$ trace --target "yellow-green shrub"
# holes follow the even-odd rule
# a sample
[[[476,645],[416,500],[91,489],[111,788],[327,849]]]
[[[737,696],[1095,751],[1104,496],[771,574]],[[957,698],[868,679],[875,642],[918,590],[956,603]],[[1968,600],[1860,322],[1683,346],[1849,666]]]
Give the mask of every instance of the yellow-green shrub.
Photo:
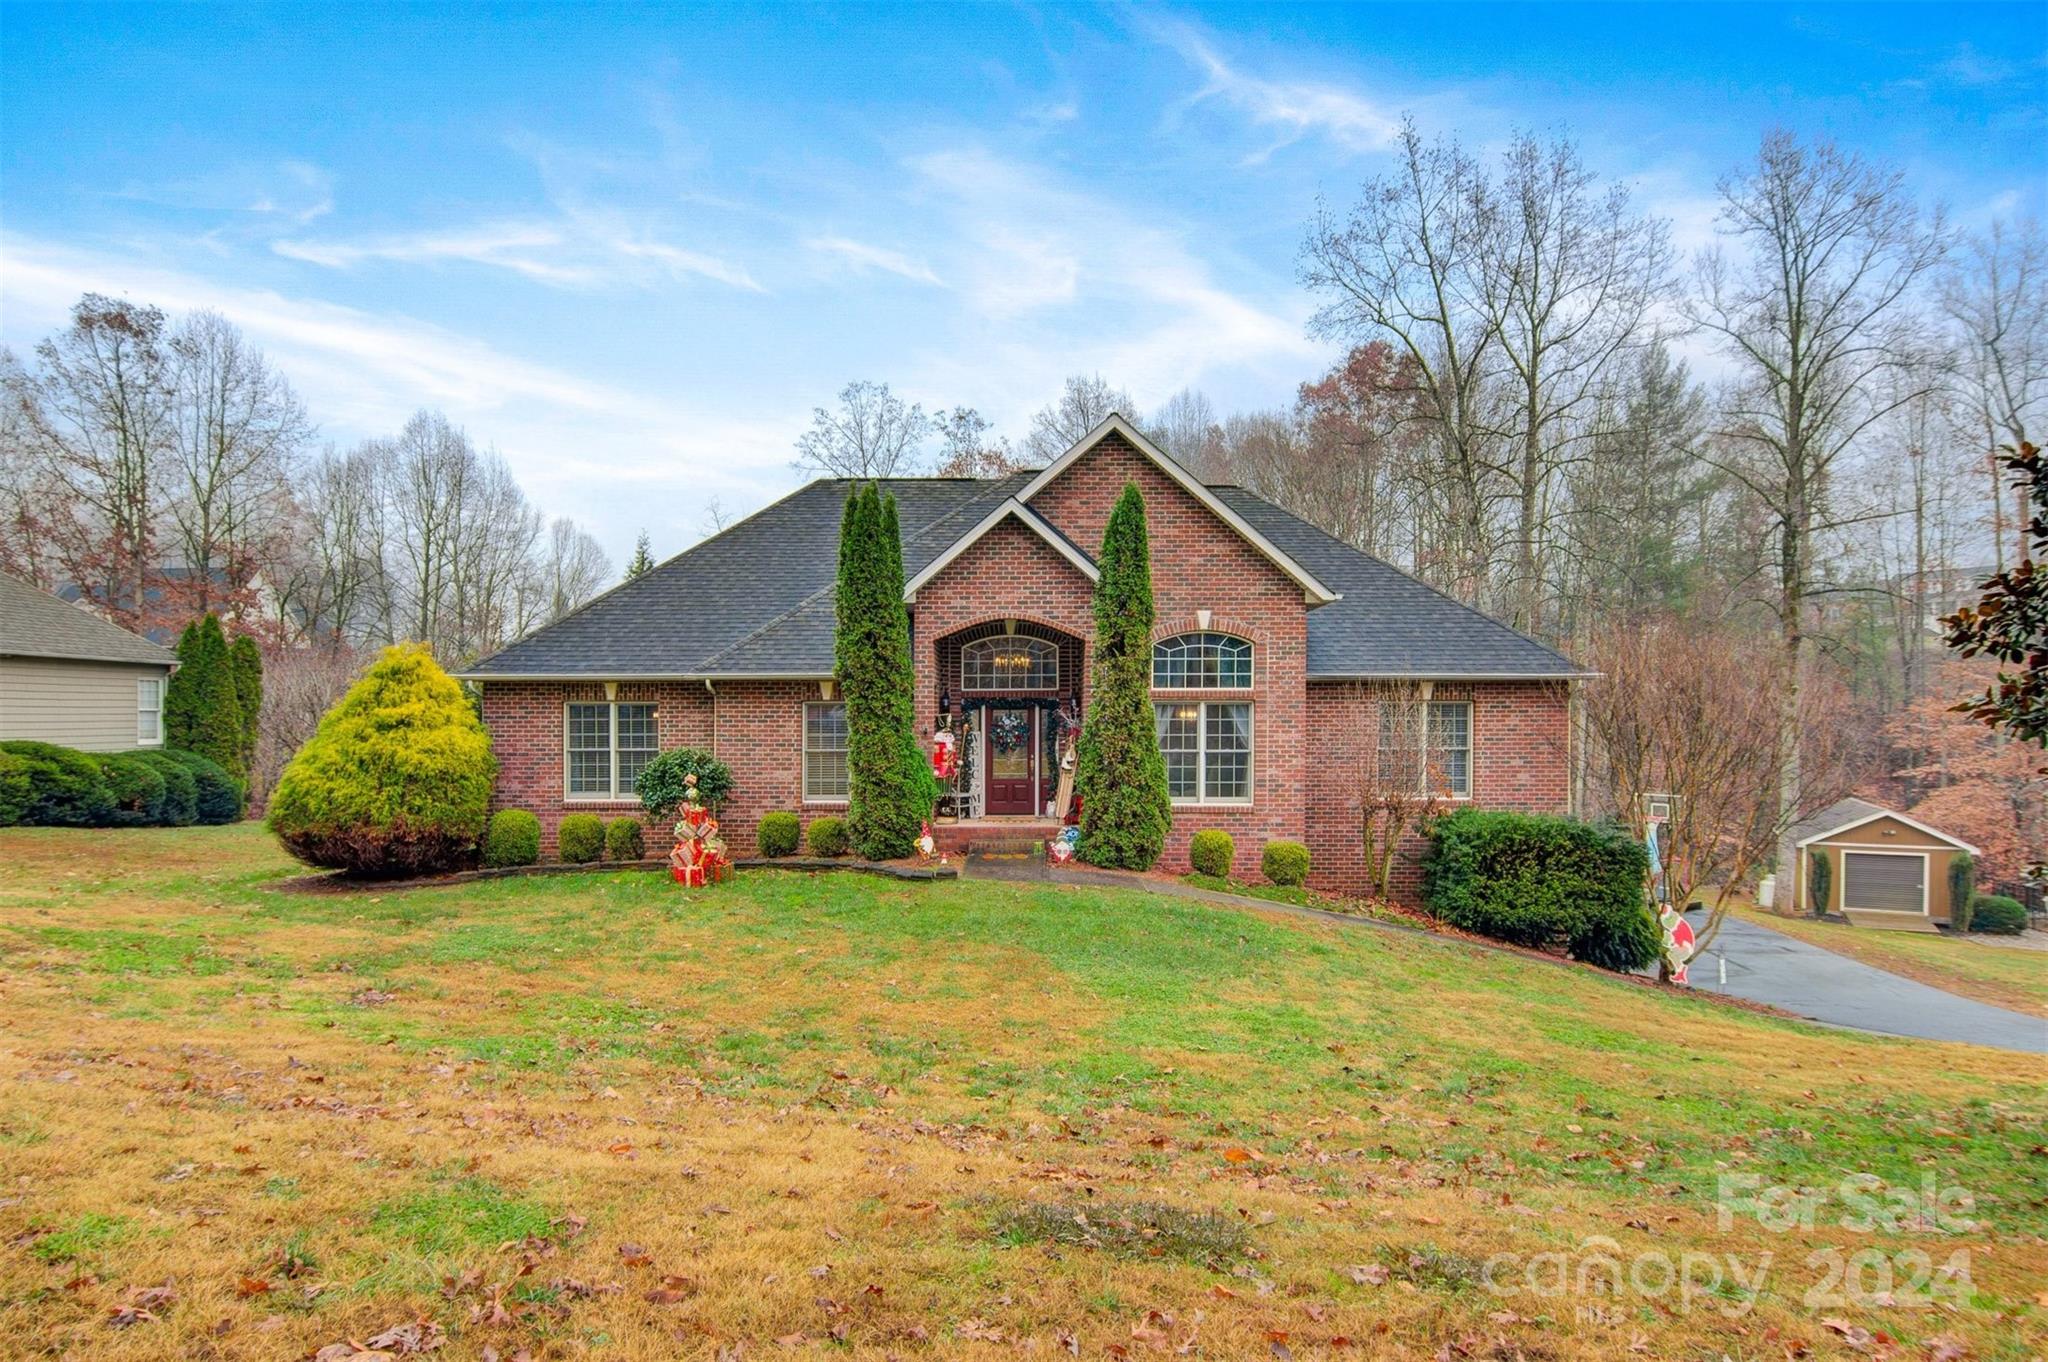
[[[604,848],[604,821],[599,815],[592,813],[576,813],[565,816],[557,827],[558,857],[564,863],[587,863],[599,860]]]
[[[474,862],[497,769],[488,735],[459,688],[420,645],[392,646],[323,718],[316,732],[285,767],[271,801],[268,824],[287,849],[304,861],[366,875],[399,875],[449,869]]]
[[[643,859],[645,852],[643,824],[639,818],[623,816],[612,820],[605,826],[605,856],[608,860],[620,862],[637,861]]]

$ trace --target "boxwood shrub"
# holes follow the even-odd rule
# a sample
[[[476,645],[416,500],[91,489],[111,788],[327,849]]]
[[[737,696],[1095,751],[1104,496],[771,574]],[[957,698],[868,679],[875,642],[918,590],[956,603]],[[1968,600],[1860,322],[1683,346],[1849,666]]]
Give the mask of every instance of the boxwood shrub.
[[[134,758],[151,766],[163,778],[165,790],[159,821],[166,826],[184,826],[194,824],[199,817],[198,782],[193,771],[173,755],[159,750],[135,752]]]
[[[166,795],[166,782],[160,772],[136,753],[117,753],[105,756],[101,761],[102,772],[112,804],[108,822],[114,826],[161,826]]]
[[[22,758],[0,749],[0,827],[15,826],[23,822],[32,802],[32,787],[26,761]]]
[[[2003,895],[1979,893],[1975,896],[1971,904],[1969,931],[2005,935],[2017,935],[2025,930],[2027,919],[2025,908],[2017,899]]]
[[[1285,886],[1300,886],[1305,882],[1311,863],[1308,847],[1298,841],[1278,840],[1265,844],[1261,858],[1261,870],[1265,877],[1274,884]]]
[[[1548,948],[1561,945],[1572,956],[1619,972],[1651,965],[1661,951],[1661,934],[1647,907],[1645,884],[1648,866],[1646,850],[1618,827],[1543,815],[1463,809],[1434,821],[1424,865],[1424,901],[1431,914],[1466,930],[1523,946]]]
[[[483,845],[482,861],[486,867],[499,868],[530,865],[538,862],[541,830],[538,818],[532,812],[520,809],[504,809],[493,815],[488,823]]]
[[[18,759],[26,779],[27,801],[20,821],[29,825],[86,827],[107,826],[115,809],[101,763],[85,753],[39,741],[18,740],[0,743],[0,750]]]
[[[756,840],[759,854],[765,857],[781,857],[791,855],[797,850],[802,832],[800,820],[796,814],[788,811],[773,811],[764,815],[759,823]]]
[[[605,856],[608,860],[622,862],[642,860],[644,856],[644,832],[641,820],[628,816],[621,816],[610,821],[605,828]]]
[[[195,809],[197,822],[208,825],[222,825],[239,821],[243,810],[244,795],[242,786],[227,770],[211,759],[195,752],[171,751],[164,754],[182,765],[192,775],[195,785]]]
[[[558,853],[560,861],[572,863],[586,863],[598,861],[604,849],[604,822],[599,815],[591,813],[577,813],[564,816],[558,828]]]
[[[824,857],[837,857],[846,854],[849,846],[849,836],[844,817],[829,815],[816,818],[809,824],[806,834],[809,849],[813,855]]]
[[[1193,834],[1189,847],[1189,861],[1193,871],[1218,878],[1228,878],[1234,863],[1235,851],[1234,840],[1228,832],[1221,829],[1203,829]]]

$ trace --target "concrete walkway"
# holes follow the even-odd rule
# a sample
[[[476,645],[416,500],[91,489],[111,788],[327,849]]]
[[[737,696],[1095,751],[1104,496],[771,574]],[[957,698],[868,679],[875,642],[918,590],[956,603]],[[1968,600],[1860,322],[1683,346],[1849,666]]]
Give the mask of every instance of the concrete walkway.
[[[1730,915],[1707,956],[1695,962],[1690,981],[1697,988],[1774,1006],[1812,1021],[1880,1034],[1962,1042],[2032,1053],[2048,1053],[2048,1020],[1981,1003],[1881,970]],[[1100,886],[1162,894],[1376,930],[1410,933],[1440,941],[1451,940],[1417,928],[1362,916],[1333,913],[1119,872],[1047,865],[1040,856],[971,856],[963,867],[964,877]],[[1457,943],[1531,958],[1525,952],[1458,939]],[[1726,984],[1719,976],[1725,958]]]
[[[1704,957],[1694,962],[1689,977],[1693,987],[1766,1003],[1822,1023],[1891,1035],[1964,1042],[2034,1053],[2048,1053],[2048,1021],[1957,995],[1886,971],[1730,914]]]

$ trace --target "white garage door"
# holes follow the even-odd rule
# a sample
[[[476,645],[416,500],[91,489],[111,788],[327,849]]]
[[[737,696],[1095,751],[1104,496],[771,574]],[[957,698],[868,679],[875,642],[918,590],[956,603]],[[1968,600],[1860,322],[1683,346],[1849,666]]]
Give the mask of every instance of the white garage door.
[[[1925,879],[1927,859],[1919,855],[1846,851],[1844,855],[1844,876],[1843,907],[1851,909],[1887,910],[1920,913],[1925,911]]]

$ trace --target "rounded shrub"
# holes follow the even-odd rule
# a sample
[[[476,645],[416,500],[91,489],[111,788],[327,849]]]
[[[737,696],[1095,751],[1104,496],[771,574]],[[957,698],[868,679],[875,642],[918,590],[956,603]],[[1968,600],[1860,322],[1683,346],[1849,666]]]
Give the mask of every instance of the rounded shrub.
[[[588,863],[600,860],[604,847],[604,822],[600,816],[592,813],[577,813],[565,816],[561,821],[557,834],[559,859],[566,863]]]
[[[147,764],[162,777],[165,789],[159,819],[163,826],[187,826],[199,820],[198,782],[194,772],[172,754],[157,749],[133,754],[134,759]]]
[[[311,864],[340,868],[359,875],[399,875],[438,871],[472,863],[485,826],[496,766],[488,735],[460,688],[420,645],[391,646],[328,713],[283,771],[270,803],[269,826],[290,852]]]
[[[136,754],[121,753],[108,755],[101,760],[102,772],[113,806],[108,822],[115,826],[157,826],[162,825],[167,783],[155,767]]]
[[[673,823],[683,805],[687,788],[685,776],[697,775],[697,793],[701,802],[715,811],[730,794],[733,784],[730,767],[707,752],[690,748],[677,748],[657,755],[642,769],[636,779],[635,788],[649,818],[659,824]]]
[[[846,854],[849,846],[849,836],[845,818],[829,815],[816,818],[809,824],[806,835],[809,850],[813,855],[821,857],[837,857]]]
[[[791,855],[797,850],[802,832],[800,820],[794,812],[775,811],[764,814],[758,826],[756,841],[759,854],[765,857],[781,857]]]
[[[194,780],[196,821],[208,825],[223,825],[239,821],[244,807],[243,786],[220,764],[198,753],[187,751],[174,751],[165,754],[185,767]]]
[[[1277,885],[1298,886],[1304,884],[1310,869],[1311,860],[1308,848],[1298,841],[1276,840],[1264,844],[1261,857],[1261,870],[1266,879]]]
[[[1972,901],[1969,931],[2003,935],[2018,935],[2026,929],[2027,915],[2024,907],[2017,899],[2003,895],[1979,893]]]
[[[1657,959],[1661,938],[1646,901],[1647,852],[1618,826],[1589,824],[1561,817],[1462,808],[1434,822],[1424,866],[1424,903],[1434,915],[1463,929],[1520,945],[1542,948],[1561,946],[1574,957],[1616,970],[1642,969]]]
[[[628,816],[621,816],[610,821],[605,827],[604,848],[606,859],[619,862],[638,861],[645,857],[644,829],[641,820]]]
[[[1228,832],[1221,829],[1203,829],[1194,833],[1190,840],[1188,855],[1191,867],[1197,873],[1218,878],[1228,878],[1234,863],[1235,853],[1234,840]]]
[[[24,820],[32,801],[31,782],[24,759],[4,751],[0,751],[0,827],[20,825]]]
[[[536,815],[524,809],[504,809],[491,816],[484,838],[482,858],[485,867],[498,868],[534,865],[539,859],[541,827]]]
[[[100,762],[83,753],[49,743],[21,740],[0,743],[0,749],[18,759],[27,784],[26,809],[20,821],[29,825],[87,827],[106,826],[115,809]]]

